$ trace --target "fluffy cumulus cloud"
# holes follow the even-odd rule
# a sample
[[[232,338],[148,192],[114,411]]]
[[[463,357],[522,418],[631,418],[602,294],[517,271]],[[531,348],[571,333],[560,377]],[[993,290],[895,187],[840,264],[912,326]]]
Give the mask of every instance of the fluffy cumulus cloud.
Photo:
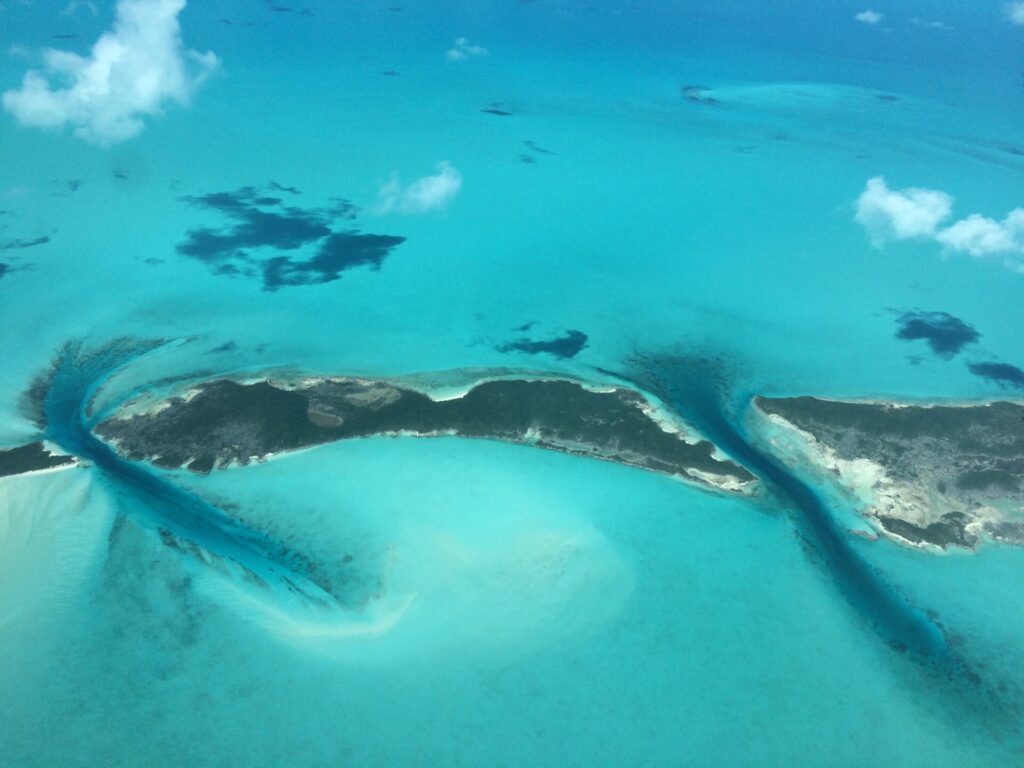
[[[1017,0],[1014,2],[1010,2],[1006,4],[1005,9],[1009,20],[1015,25],[1020,26],[1024,26],[1024,0]]]
[[[145,116],[157,115],[168,101],[185,105],[198,87],[219,64],[213,52],[199,53],[185,48],[181,39],[178,18],[187,0],[118,0],[114,26],[99,38],[87,56],[51,49],[43,51],[43,70],[31,70],[25,75],[21,88],[3,93],[3,106],[23,125],[42,128],[58,129],[66,125],[72,126],[76,135],[90,142],[107,145],[134,137],[143,129]]]
[[[970,215],[938,233],[937,240],[953,250],[965,252],[975,257],[1003,254],[1017,254],[1024,255],[1024,208],[1013,209],[1003,220],[999,221],[976,214]]]
[[[1011,268],[1024,273],[1024,208],[1016,208],[1000,220],[973,213],[944,227],[952,212],[953,198],[945,192],[920,188],[890,189],[882,176],[869,180],[856,205],[856,220],[865,227],[873,244],[878,248],[890,241],[912,239],[932,241],[942,245],[949,252],[965,253],[976,258],[1001,258]]]
[[[483,56],[488,54],[488,50],[481,46],[473,43],[468,39],[464,37],[455,39],[453,47],[446,51],[446,59],[451,62],[462,61],[469,58],[473,58]]]
[[[939,191],[915,188],[900,190],[891,190],[883,177],[876,177],[869,180],[865,189],[857,201],[856,220],[866,227],[874,244],[880,246],[889,240],[898,239],[924,239],[934,237],[939,224],[951,214],[953,199],[948,195]]]
[[[395,211],[403,213],[422,213],[445,207],[462,188],[462,175],[447,162],[440,162],[437,167],[437,174],[423,177],[404,187],[396,177],[382,187],[378,195],[379,203],[377,211],[383,213]]]
[[[883,14],[872,10],[866,10],[855,14],[854,19],[859,22],[870,25],[875,25],[881,22],[884,18]]]

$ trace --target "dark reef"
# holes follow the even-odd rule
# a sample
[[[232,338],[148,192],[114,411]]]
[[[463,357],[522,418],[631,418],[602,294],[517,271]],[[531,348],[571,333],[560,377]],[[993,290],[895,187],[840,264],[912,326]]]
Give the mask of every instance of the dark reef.
[[[555,153],[552,151],[543,147],[533,140],[524,140],[523,144],[528,148],[533,151],[540,154],[554,155]]]
[[[542,353],[546,353],[561,359],[568,359],[573,357],[585,348],[589,337],[586,333],[578,330],[568,330],[564,336],[543,340],[523,338],[498,346],[497,350],[503,353],[519,352],[533,355]]]
[[[979,377],[988,379],[1004,387],[1010,386],[1024,389],[1024,370],[1010,364],[989,362],[973,363],[968,365],[970,372]]]
[[[230,340],[208,351],[206,354],[224,354],[233,352],[237,350],[237,344],[232,340]]]
[[[0,477],[21,474],[75,463],[75,459],[70,456],[51,454],[40,441],[29,444],[6,450],[0,450]]]
[[[897,317],[898,329],[895,337],[901,340],[925,340],[938,358],[950,359],[960,352],[965,345],[977,342],[980,338],[979,332],[962,320],[945,312],[912,311],[902,313]]]
[[[115,442],[120,452],[132,460],[151,460],[156,466],[205,472],[236,462],[245,464],[254,457],[350,438],[401,432],[423,435],[447,434],[520,443],[604,459],[689,478],[712,485],[734,486],[755,480],[747,470],[727,459],[714,458],[715,446],[703,440],[690,445],[678,434],[664,431],[644,410],[647,402],[634,390],[620,389],[595,393],[573,382],[512,380],[483,382],[458,399],[436,401],[419,392],[382,381],[346,379],[317,380],[294,389],[264,381],[248,384],[222,379],[203,384],[191,399],[173,398],[165,408],[149,413],[109,419],[96,427],[99,436]]]
[[[233,191],[183,197],[183,201],[197,208],[218,213],[226,219],[222,226],[191,228],[177,248],[178,254],[204,262],[218,275],[262,278],[264,290],[274,291],[282,287],[316,285],[337,280],[344,271],[361,265],[378,269],[393,249],[406,240],[400,236],[365,234],[353,229],[334,230],[336,222],[349,222],[356,218],[358,208],[345,199],[335,197],[327,207],[303,208],[286,204],[282,199],[253,185]],[[270,193],[299,194],[299,190],[271,181]],[[270,254],[259,258],[258,252]]]
[[[29,239],[18,238],[10,240],[0,241],[0,251],[5,250],[21,250],[47,244],[52,241],[50,236],[41,236]]]
[[[700,85],[683,85],[680,90],[682,95],[685,100],[691,103],[706,105],[716,105],[720,103],[718,99],[707,95],[708,88]]]
[[[914,543],[974,547],[982,530],[993,538],[1024,543],[1024,525],[1013,520],[992,519],[999,506],[1021,506],[1024,501],[1024,405],[1006,402],[959,406],[934,406],[832,401],[810,397],[776,398],[758,397],[755,402],[761,411],[779,416],[813,437],[842,460],[867,459],[883,468],[899,501],[872,514],[884,530]]]

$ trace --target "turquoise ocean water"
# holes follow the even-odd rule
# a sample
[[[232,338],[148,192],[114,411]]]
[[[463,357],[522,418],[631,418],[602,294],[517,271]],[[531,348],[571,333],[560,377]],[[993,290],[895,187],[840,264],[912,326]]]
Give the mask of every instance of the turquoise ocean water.
[[[174,340],[116,376],[97,407],[166,376],[268,371],[402,376],[496,366],[566,372],[597,380],[661,353],[715,360],[737,392],[935,399],[1016,396],[971,373],[965,362],[996,361],[1024,367],[1024,277],[999,261],[946,253],[933,241],[898,241],[876,249],[853,215],[868,178],[884,176],[892,188],[925,187],[956,196],[955,215],[1003,216],[1023,201],[1024,34],[997,3],[902,2],[873,25],[853,20],[865,7],[847,2],[309,2],[285,11],[263,2],[190,2],[179,15],[185,46],[216,53],[221,64],[184,107],[170,104],[133,139],[106,147],[0,119],[0,329],[0,446],[15,445],[37,431],[21,411],[21,394],[70,339],[96,349],[118,337]],[[1020,763],[1024,712],[1023,553],[994,545],[945,557],[857,539],[847,543],[896,591],[939,620],[972,674],[946,674],[890,647],[846,598],[834,575],[802,551],[787,510],[722,498],[637,470],[513,446],[449,439],[372,439],[319,448],[203,478],[172,472],[165,477],[303,552],[345,581],[346,609],[328,618],[250,595],[233,576],[164,546],[114,481],[94,468],[0,480],[0,765],[996,766]],[[262,276],[225,275],[177,250],[193,229],[231,226],[225,214],[184,200],[249,187],[308,213],[347,199],[361,210],[344,228],[404,238],[375,269],[360,265],[323,284],[265,287]],[[39,0],[0,9],[0,90],[15,89],[44,46],[82,52],[112,24],[113,10]],[[948,312],[975,327],[982,338],[950,361],[895,336],[897,313],[916,310]],[[458,170],[462,185],[446,206],[426,211],[385,210],[380,188],[438,173],[439,162]],[[558,337],[571,329],[587,333],[587,346],[570,360],[500,351],[511,339]],[[463,37],[488,51],[450,62],[445,55]],[[698,85],[715,104],[687,100],[684,87]]]

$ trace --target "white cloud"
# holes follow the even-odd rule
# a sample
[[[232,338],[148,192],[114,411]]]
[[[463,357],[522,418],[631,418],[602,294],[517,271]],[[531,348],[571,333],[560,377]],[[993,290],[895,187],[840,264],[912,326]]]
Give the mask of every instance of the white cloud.
[[[856,207],[856,220],[867,229],[873,243],[877,246],[883,245],[886,241],[896,239],[920,239],[933,237],[940,222],[951,214],[953,199],[943,192],[916,188],[900,190],[891,190],[883,177],[875,177],[868,181],[865,189],[858,199]]]
[[[465,37],[459,37],[454,42],[454,46],[450,49],[446,51],[446,59],[451,62],[461,61],[473,57],[477,57],[486,55],[490,52],[485,48],[479,45],[473,43]]]
[[[952,250],[964,252],[976,257],[1024,255],[1024,208],[1017,208],[1010,212],[1001,222],[978,214],[973,214],[938,233],[937,240]]]
[[[1024,208],[1016,208],[1000,221],[976,213],[955,221],[951,225],[939,228],[941,223],[952,213],[953,198],[945,192],[918,188],[891,190],[881,176],[869,180],[856,205],[856,220],[866,228],[873,245],[880,247],[889,241],[910,239],[929,240],[942,245],[947,252],[965,253],[976,258],[1001,258],[1008,267],[1024,273]]]
[[[61,13],[62,16],[70,16],[75,14],[79,8],[85,8],[93,17],[97,16],[99,11],[95,3],[90,0],[70,0]]]
[[[875,25],[882,21],[884,17],[884,14],[871,10],[866,10],[855,14],[854,19],[859,22],[870,25]]]
[[[186,105],[194,92],[219,63],[212,52],[200,53],[185,49],[181,40],[178,18],[187,0],[118,0],[113,28],[101,36],[87,56],[51,49],[43,51],[44,71],[31,70],[25,75],[20,89],[3,93],[3,106],[24,126],[57,129],[67,124],[73,126],[75,135],[90,142],[107,145],[134,137],[144,128],[144,117],[159,114],[167,101]]]
[[[918,17],[911,18],[911,23],[915,26],[922,28],[933,29],[939,29],[948,31],[952,31],[953,27],[939,20],[929,20]]]
[[[1017,1],[1007,3],[1005,7],[1006,12],[1009,19],[1013,25],[1024,26],[1024,0],[1015,0]]]
[[[462,175],[447,162],[440,162],[437,167],[439,172],[435,175],[423,177],[407,186],[403,186],[396,177],[382,187],[378,194],[379,204],[376,211],[383,213],[394,211],[405,213],[421,213],[444,207],[453,199],[462,186]]]

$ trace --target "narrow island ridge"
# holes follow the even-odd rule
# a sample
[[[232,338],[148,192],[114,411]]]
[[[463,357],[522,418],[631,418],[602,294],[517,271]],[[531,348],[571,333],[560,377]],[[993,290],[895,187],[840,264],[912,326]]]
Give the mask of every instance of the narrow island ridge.
[[[408,380],[356,377],[218,378],[195,382],[157,400],[145,392],[122,404],[93,430],[125,459],[150,462],[157,467],[207,473],[334,441],[382,435],[413,437],[449,436],[497,440],[606,460],[674,476],[708,490],[752,496],[761,491],[760,479],[651,396],[624,384],[591,384],[562,377],[475,369],[473,382],[434,395]],[[1024,545],[1024,403],[996,402],[932,405],[876,401],[841,401],[809,397],[757,397],[753,401],[749,425],[754,437],[787,466],[833,488],[869,523],[874,532],[901,544],[935,550],[976,548],[983,540]],[[81,462],[40,441],[0,452],[0,476],[74,466]]]
[[[60,454],[53,446],[41,441],[35,442],[9,449],[0,449],[0,478],[7,476],[36,473],[68,468],[78,465],[78,461],[74,457]]]
[[[578,382],[555,378],[483,380],[459,396],[436,399],[421,391],[386,380],[342,377],[304,379],[293,382],[263,380],[244,382],[223,378],[197,384],[188,391],[141,410],[128,402],[118,414],[100,423],[95,431],[129,460],[147,460],[164,469],[183,468],[204,473],[289,451],[344,439],[381,435],[428,436],[447,435],[505,441],[613,461],[679,477],[707,488],[749,494],[757,483],[750,471],[724,456],[709,441],[666,424],[654,405],[637,391],[623,387],[590,388]]]

